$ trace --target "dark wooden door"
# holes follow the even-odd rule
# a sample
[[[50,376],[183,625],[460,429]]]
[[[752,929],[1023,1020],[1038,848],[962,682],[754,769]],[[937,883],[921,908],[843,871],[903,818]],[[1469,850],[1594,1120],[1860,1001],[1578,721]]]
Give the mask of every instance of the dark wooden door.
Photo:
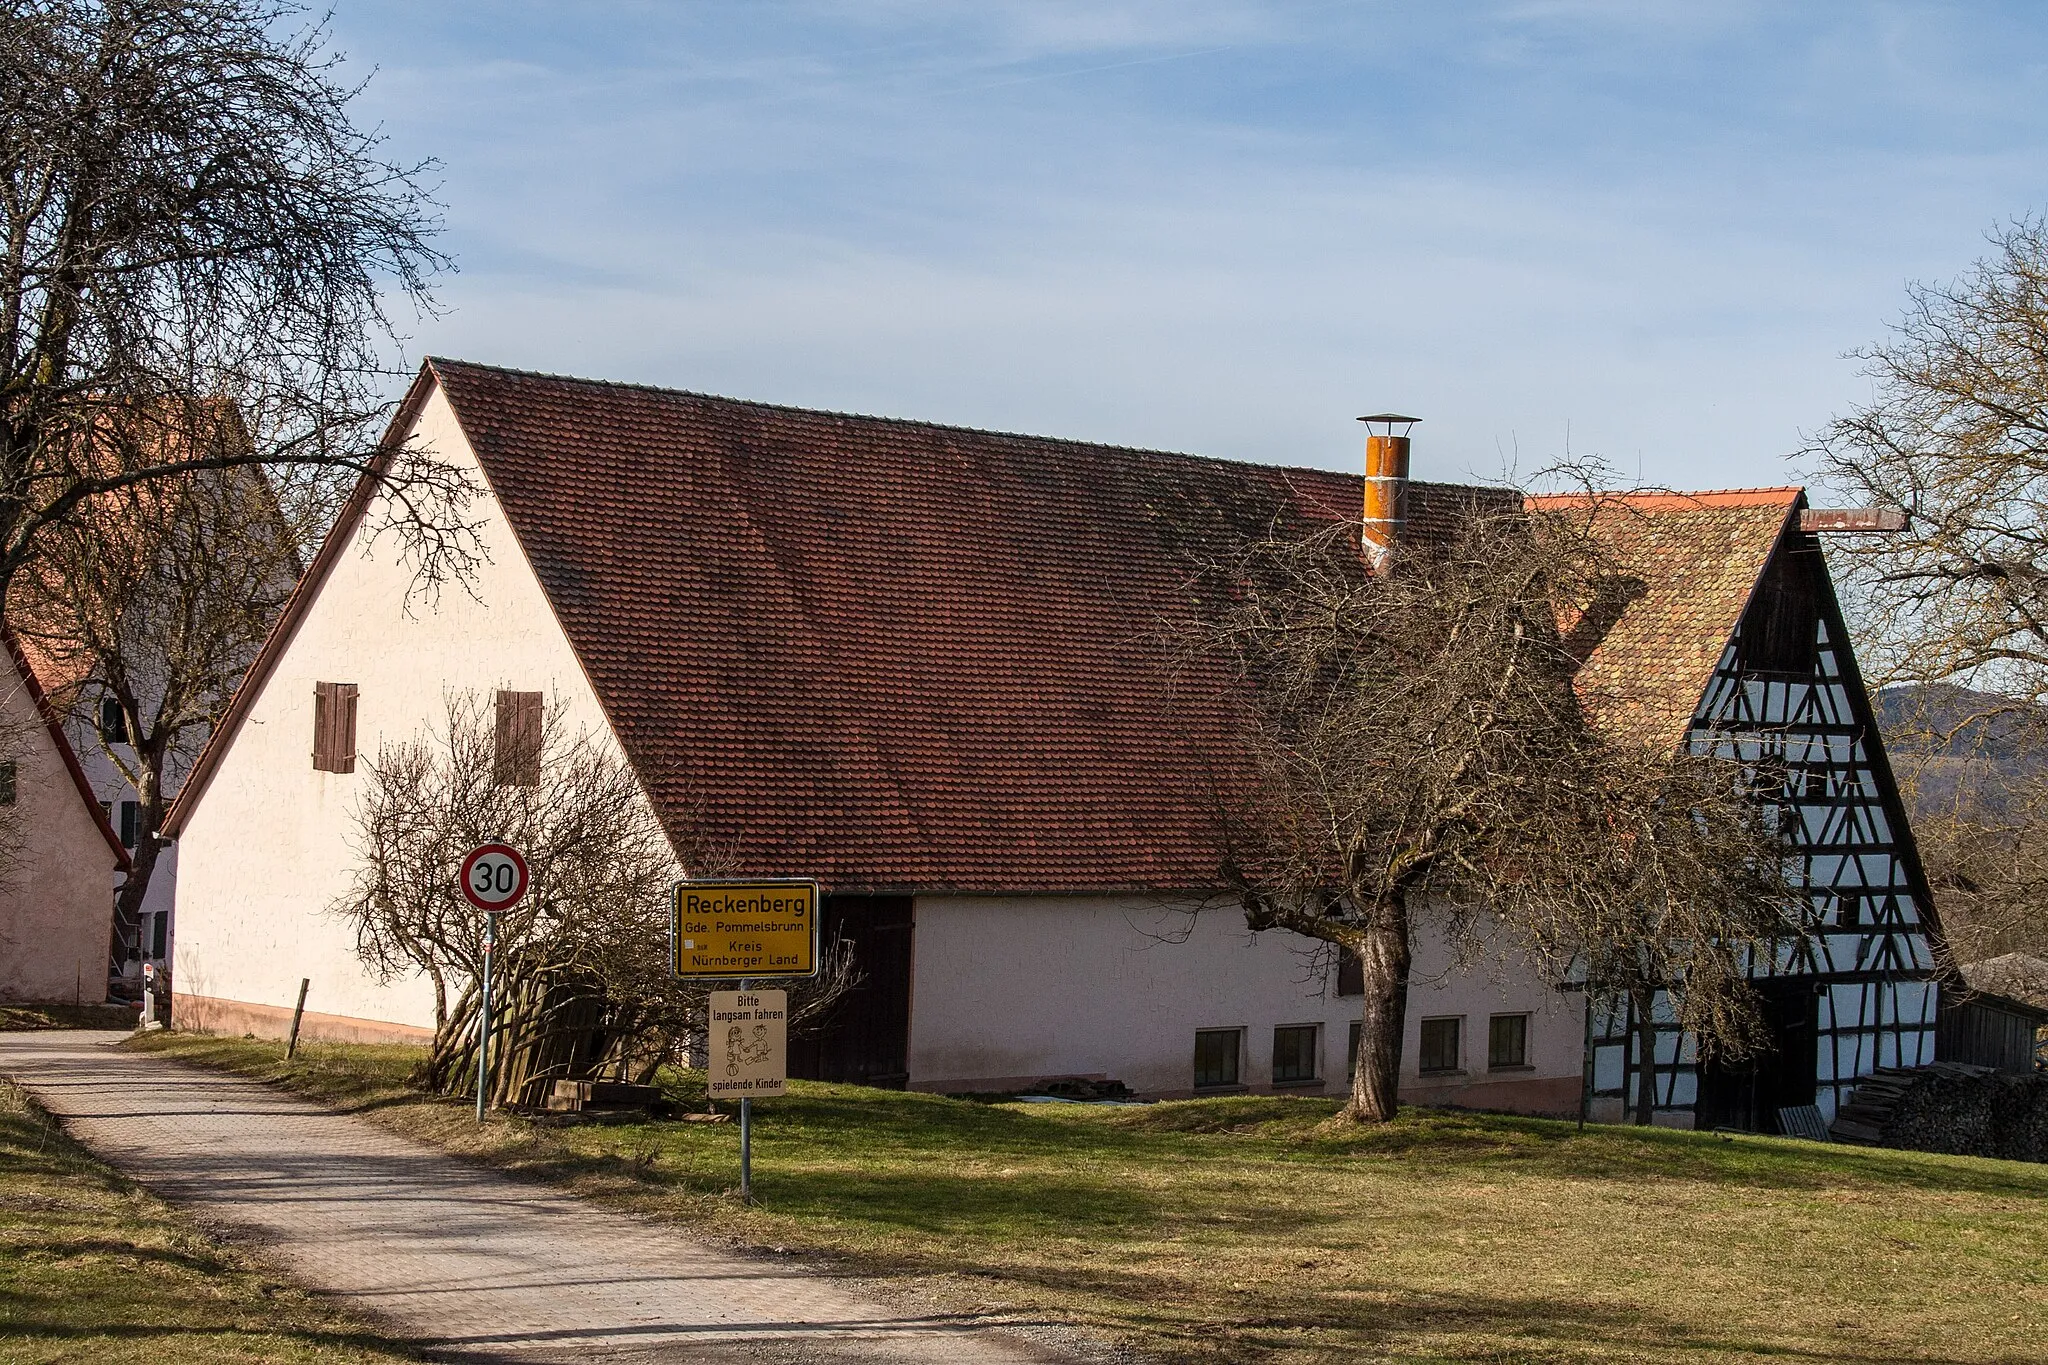
[[[827,896],[821,935],[828,946],[839,939],[851,943],[854,964],[864,979],[843,997],[817,1032],[789,1043],[789,1074],[797,1078],[896,1088],[906,1087],[914,922],[911,896]]]
[[[1817,1102],[1818,1040],[1817,995],[1811,978],[1791,978],[1756,982],[1768,1040],[1765,1049],[1739,1063],[1711,1062],[1700,1067],[1695,1119],[1698,1129],[1722,1127],[1762,1133],[1778,1133],[1777,1110]]]

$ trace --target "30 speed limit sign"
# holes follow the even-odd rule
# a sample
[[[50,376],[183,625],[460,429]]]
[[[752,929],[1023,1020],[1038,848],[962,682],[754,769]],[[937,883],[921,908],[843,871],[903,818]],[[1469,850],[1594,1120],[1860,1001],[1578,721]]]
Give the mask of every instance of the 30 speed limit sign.
[[[474,906],[487,912],[501,911],[509,908],[525,894],[528,886],[528,868],[521,854],[509,845],[498,843],[486,843],[468,852],[461,865],[459,880],[463,894]]]

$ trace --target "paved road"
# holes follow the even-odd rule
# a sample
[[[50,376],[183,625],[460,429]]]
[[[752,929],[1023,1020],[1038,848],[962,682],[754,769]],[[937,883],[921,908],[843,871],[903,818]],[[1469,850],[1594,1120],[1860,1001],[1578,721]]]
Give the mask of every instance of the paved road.
[[[1050,1365],[1077,1357],[973,1315],[909,1315],[861,1293],[857,1284],[801,1268],[779,1267],[709,1248],[680,1232],[452,1159],[436,1150],[254,1083],[113,1048],[106,1032],[0,1033],[0,1071],[28,1087],[79,1139],[148,1187],[255,1243],[298,1282],[330,1294],[450,1360],[656,1362],[946,1362],[950,1365]]]

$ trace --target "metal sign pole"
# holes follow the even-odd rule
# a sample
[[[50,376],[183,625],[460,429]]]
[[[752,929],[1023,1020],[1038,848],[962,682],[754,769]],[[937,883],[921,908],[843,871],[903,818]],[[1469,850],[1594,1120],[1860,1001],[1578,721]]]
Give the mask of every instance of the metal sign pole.
[[[481,998],[476,1107],[476,1122],[484,1123],[488,1092],[493,963],[498,939],[498,914],[490,911],[487,915],[487,933],[484,949]]]
[[[751,1187],[751,1098],[743,1096],[740,1100],[740,1195],[743,1204],[753,1203]],[[742,977],[739,982],[739,990],[743,992],[748,989],[748,980]]]

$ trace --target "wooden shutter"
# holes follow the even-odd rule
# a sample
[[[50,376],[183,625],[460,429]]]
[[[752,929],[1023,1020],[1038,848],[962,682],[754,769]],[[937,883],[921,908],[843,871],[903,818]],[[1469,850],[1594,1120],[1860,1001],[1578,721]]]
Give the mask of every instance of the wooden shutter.
[[[543,693],[501,690],[497,693],[495,722],[496,738],[494,776],[498,785],[537,786],[540,781],[542,738]]]
[[[356,730],[357,684],[317,682],[315,696],[313,766],[316,770],[340,773],[353,773],[356,754]]]

